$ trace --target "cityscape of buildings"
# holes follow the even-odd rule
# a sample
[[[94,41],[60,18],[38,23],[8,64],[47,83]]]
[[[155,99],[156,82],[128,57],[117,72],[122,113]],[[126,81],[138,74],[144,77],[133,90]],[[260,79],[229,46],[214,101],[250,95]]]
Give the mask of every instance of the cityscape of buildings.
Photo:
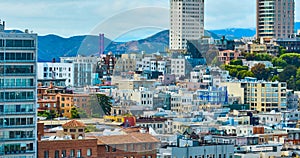
[[[5,32],[5,21],[0,23],[0,158],[137,158],[259,158],[300,157],[300,53],[300,31],[294,31],[295,7],[295,0],[257,0],[257,35],[251,38],[228,39],[224,36],[218,39],[204,35],[204,0],[170,0],[170,23],[169,48],[162,52],[135,52],[120,54],[104,51],[104,34],[99,33],[99,52],[95,52],[96,56],[79,56],[60,57],[59,62],[54,59],[50,62],[38,62],[38,35],[30,32]]]

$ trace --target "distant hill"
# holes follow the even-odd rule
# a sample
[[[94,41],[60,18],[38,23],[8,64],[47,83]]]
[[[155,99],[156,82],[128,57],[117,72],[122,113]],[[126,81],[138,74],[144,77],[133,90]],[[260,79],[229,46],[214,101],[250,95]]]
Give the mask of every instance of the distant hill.
[[[54,58],[59,62],[59,57],[70,56],[75,56],[78,54],[86,56],[95,55],[99,52],[99,37],[97,36],[88,35],[80,36],[76,36],[68,38],[63,38],[59,36],[55,35],[48,35],[44,36],[38,36],[38,61],[43,62],[50,61]],[[169,30],[164,30],[147,38],[139,40],[126,42],[115,42],[108,39],[105,39],[106,48],[105,52],[112,52],[116,54],[121,53],[135,52],[139,52],[143,51],[147,53],[151,53],[159,51],[165,51],[169,44]],[[220,38],[219,36],[209,31],[205,31],[205,36],[210,36],[216,39]]]
[[[38,61],[51,61],[54,57],[59,62],[59,57],[68,56],[75,56],[78,54],[88,56],[93,55],[97,55],[99,51],[99,37],[97,36],[90,35],[74,36],[69,38],[65,38],[55,35],[48,35],[44,36],[38,36]],[[106,49],[105,52],[112,52],[116,54],[120,53],[135,52],[139,52],[144,51],[147,53],[151,53],[159,51],[165,51],[169,44],[169,30],[164,30],[147,38],[139,40],[126,42],[115,42],[105,38]],[[255,35],[255,29],[247,28],[232,28],[230,29],[223,29],[217,30],[205,31],[205,36],[209,36],[215,39],[218,39],[225,35],[229,39],[245,37],[251,37]],[[295,22],[295,30],[300,29],[300,22]],[[6,32],[23,32],[18,30],[6,30]]]
[[[251,29],[252,28],[231,28],[227,29],[213,30],[210,31],[218,35],[219,36],[224,36],[229,39],[233,39],[245,37],[252,37],[254,36],[256,32],[255,28]]]
[[[90,55],[97,54],[98,51],[99,53],[99,37],[97,36],[83,35],[85,36],[76,36],[68,38],[63,38],[59,36],[55,35],[47,35],[45,36],[39,36],[38,39],[38,61],[51,61],[54,57],[58,61],[59,61],[59,57],[74,56],[78,54],[85,55]],[[105,39],[105,43],[109,43],[112,42],[108,39]]]

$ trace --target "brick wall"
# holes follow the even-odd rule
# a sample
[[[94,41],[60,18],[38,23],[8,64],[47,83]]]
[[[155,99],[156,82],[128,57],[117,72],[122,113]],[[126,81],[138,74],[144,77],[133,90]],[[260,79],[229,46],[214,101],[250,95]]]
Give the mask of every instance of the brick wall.
[[[49,158],[54,158],[55,152],[57,149],[59,152],[59,157],[61,157],[63,149],[64,150],[66,150],[66,156],[69,156],[72,149],[73,150],[75,151],[75,155],[73,156],[77,157],[77,151],[80,150],[81,150],[81,157],[88,157],[87,154],[87,150],[91,148],[92,154],[89,158],[97,158],[97,139],[86,139],[82,140],[64,140],[44,141],[38,141],[38,157],[40,158],[44,158],[44,154],[47,150],[49,154]]]

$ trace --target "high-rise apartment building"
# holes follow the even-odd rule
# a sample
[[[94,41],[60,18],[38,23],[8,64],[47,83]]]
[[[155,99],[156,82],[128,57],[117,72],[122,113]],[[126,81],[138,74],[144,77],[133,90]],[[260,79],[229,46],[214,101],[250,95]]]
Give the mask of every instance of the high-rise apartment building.
[[[262,40],[266,42],[270,41],[271,39],[286,38],[291,37],[291,36],[294,32],[294,12],[295,4],[294,0],[257,0],[257,12],[256,10],[257,16],[257,21],[256,32],[257,39]]]
[[[37,35],[29,33],[26,30],[25,33],[7,33],[3,32],[4,28],[4,23],[0,24],[2,32],[0,32],[0,107],[0,157],[11,158],[32,158],[36,157],[36,149],[37,151],[36,142],[36,88],[36,74],[37,52]]]
[[[185,50],[187,47],[187,41],[190,40],[199,40],[204,34],[204,0],[170,0],[170,36],[169,40],[170,46],[169,45],[170,50]]]

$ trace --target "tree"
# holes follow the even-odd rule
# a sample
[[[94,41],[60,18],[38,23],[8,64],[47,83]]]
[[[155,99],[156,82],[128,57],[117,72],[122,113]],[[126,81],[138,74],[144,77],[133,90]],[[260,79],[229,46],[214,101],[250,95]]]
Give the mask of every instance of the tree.
[[[71,117],[72,119],[79,118],[80,118],[80,116],[78,110],[74,105],[71,109]]]
[[[75,107],[74,105],[71,109],[71,118],[86,118],[89,116],[87,114],[83,109]]]
[[[286,49],[283,48],[285,47],[280,46],[279,49],[279,54],[280,56],[287,53]]]
[[[292,76],[296,76],[297,72],[297,68],[293,65],[288,65],[288,67],[287,65],[281,73],[279,73],[279,81],[284,82],[288,81]]]
[[[266,53],[257,53],[259,54],[255,53],[246,53],[245,55],[245,59],[248,61],[255,61],[253,60],[258,61],[271,61],[273,57],[273,56]]]
[[[58,117],[58,113],[56,111],[52,110],[48,110],[46,111],[40,112],[39,111],[38,116],[45,117],[47,118],[45,119],[52,119]]]
[[[230,65],[238,65],[243,66],[243,63],[241,59],[234,59],[236,60],[231,60],[230,63]]]
[[[300,54],[294,53],[287,53],[282,55],[281,54],[280,59],[285,60],[288,65],[293,65],[297,67],[299,67],[300,65]]]
[[[240,79],[244,79],[246,77],[254,77],[254,74],[250,71],[246,70],[242,70],[237,73],[237,78]]]
[[[273,82],[280,80],[279,79],[278,75],[274,75],[271,80]]]
[[[281,58],[276,58],[278,57],[274,58],[273,57],[272,62],[273,66],[275,66],[279,68],[283,68],[287,66],[287,62]]]
[[[258,61],[271,61],[273,57],[270,55],[266,53],[258,53],[260,54],[255,54],[255,60]]]
[[[256,64],[251,68],[251,71],[258,80],[268,80],[269,76],[268,73],[269,75],[269,70],[265,68],[265,65],[260,63]]]
[[[112,102],[111,103],[112,98],[103,94],[96,94],[91,96],[89,105],[92,111],[92,116],[95,117],[100,117],[104,115],[110,115],[111,112]]]

